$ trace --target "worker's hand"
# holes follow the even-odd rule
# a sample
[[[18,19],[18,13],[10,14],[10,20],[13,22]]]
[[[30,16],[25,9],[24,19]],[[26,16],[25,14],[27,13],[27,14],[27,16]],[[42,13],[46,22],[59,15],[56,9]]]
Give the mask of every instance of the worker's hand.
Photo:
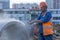
[[[34,20],[33,20],[28,23],[31,24],[32,24],[36,21]]]

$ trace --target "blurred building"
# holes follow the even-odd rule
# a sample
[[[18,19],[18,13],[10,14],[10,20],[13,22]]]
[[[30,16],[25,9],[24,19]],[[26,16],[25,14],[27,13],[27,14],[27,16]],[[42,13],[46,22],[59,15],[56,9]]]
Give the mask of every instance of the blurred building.
[[[49,9],[53,9],[53,0],[46,0],[46,1],[48,8]]]
[[[31,14],[29,13],[29,9],[3,9],[4,13],[4,17],[9,18],[14,18],[18,20],[25,21],[31,20]]]
[[[47,6],[48,4],[48,9],[60,9],[60,0],[46,0]]]
[[[27,3],[28,4],[21,3],[19,4],[13,4],[12,7],[13,8],[17,9],[15,8],[22,9],[29,9],[34,8],[38,8],[38,4],[34,3],[33,4]]]
[[[53,5],[54,9],[60,9],[60,0],[53,0]]]
[[[32,19],[31,17],[32,20],[35,19],[39,12],[39,7],[37,3],[31,3],[33,4],[29,3],[25,3],[27,4],[21,3],[19,4],[13,4],[12,7],[14,9],[29,9],[29,11],[31,14]],[[37,14],[37,15],[36,16],[36,14]],[[34,16],[34,17],[33,18],[33,16]]]
[[[0,0],[0,9],[8,9],[10,6],[10,0]]]
[[[55,24],[60,24],[60,9],[49,9],[49,12],[50,10],[52,15],[53,21],[51,21]]]
[[[2,16],[3,14],[3,17],[8,18],[14,18],[18,20],[27,21],[36,19],[39,14],[40,14],[40,10],[36,10],[24,9],[4,9],[0,11],[1,12],[0,15]],[[53,19],[52,22],[55,24],[60,24],[60,13],[60,9],[48,9],[48,11],[50,11],[52,15]],[[55,13],[58,11],[59,13]]]
[[[56,23],[60,23],[59,19],[60,21],[60,0],[46,0],[46,2],[49,10],[50,8],[51,10],[51,11],[53,18],[53,22]]]
[[[3,9],[4,15],[3,16],[7,18],[14,18],[20,20],[28,21],[34,19],[35,19],[39,12],[38,10],[34,10],[30,9],[32,10],[28,9]]]

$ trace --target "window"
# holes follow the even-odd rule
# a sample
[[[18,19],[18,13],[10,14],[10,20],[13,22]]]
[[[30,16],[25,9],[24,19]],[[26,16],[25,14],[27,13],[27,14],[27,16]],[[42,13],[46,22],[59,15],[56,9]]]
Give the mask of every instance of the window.
[[[26,12],[29,14],[29,11]]]
[[[18,14],[18,11],[15,11],[15,14]]]
[[[58,14],[60,14],[60,11],[58,11]]]
[[[53,17],[53,20],[60,20],[60,17]]]
[[[9,15],[10,14],[14,13],[12,11],[8,11]]]

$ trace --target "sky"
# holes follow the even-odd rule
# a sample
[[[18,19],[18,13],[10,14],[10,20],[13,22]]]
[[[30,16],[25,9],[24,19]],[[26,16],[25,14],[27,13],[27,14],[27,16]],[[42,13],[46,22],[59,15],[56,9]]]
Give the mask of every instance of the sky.
[[[45,2],[45,0],[10,0],[10,7],[12,7],[12,4],[15,3],[37,3],[38,4],[43,1]]]

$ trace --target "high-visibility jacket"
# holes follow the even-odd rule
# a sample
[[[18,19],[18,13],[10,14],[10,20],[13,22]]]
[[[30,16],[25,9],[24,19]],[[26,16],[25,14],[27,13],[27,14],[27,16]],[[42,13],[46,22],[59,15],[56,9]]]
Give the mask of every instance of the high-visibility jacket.
[[[53,19],[49,20],[48,22],[43,23],[43,35],[48,35],[53,34],[53,32],[52,21],[51,20]]]
[[[46,14],[41,15],[43,14],[41,12],[40,14],[37,18],[37,20],[41,20],[42,22],[40,24],[39,33],[43,33],[43,35],[48,35],[53,34],[53,30],[52,23],[52,16],[50,12],[46,11]]]

